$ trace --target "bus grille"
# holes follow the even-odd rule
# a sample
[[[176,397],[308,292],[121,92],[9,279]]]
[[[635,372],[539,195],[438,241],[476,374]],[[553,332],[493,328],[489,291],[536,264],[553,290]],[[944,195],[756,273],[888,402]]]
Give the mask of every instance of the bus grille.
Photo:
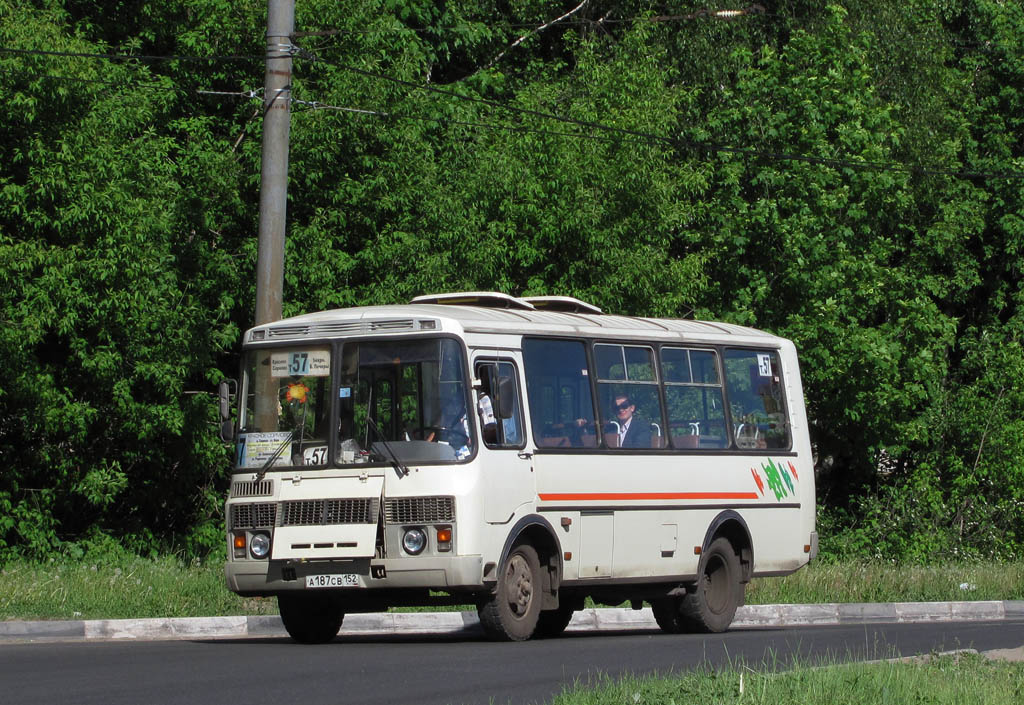
[[[379,500],[368,498],[353,499],[307,500],[286,501],[281,504],[281,526],[327,525],[340,524],[369,524],[376,523],[377,519]]]
[[[275,526],[276,512],[276,503],[253,503],[251,504],[239,504],[231,505],[231,529],[239,529],[269,528]]]
[[[454,497],[437,496],[439,497],[430,497],[391,498],[385,500],[385,519],[388,524],[396,524],[453,522],[455,517]]]
[[[231,486],[231,497],[252,497],[271,496],[273,491],[273,480],[263,480],[261,481],[234,481]]]

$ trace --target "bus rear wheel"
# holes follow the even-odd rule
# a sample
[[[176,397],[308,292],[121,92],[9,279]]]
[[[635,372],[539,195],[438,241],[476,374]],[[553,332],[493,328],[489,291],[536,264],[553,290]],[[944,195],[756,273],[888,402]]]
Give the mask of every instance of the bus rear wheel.
[[[287,632],[295,641],[305,644],[320,644],[330,642],[338,633],[344,617],[341,601],[327,594],[311,594],[283,594],[278,596],[278,605],[281,618]]]
[[[529,639],[537,628],[542,599],[540,563],[535,549],[527,543],[515,545],[502,564],[495,591],[478,605],[478,613],[486,638],[497,641],[521,641]]]
[[[678,634],[685,631],[685,626],[682,620],[681,611],[681,598],[673,597],[668,597],[652,600],[651,605],[654,618],[661,630],[670,634]]]
[[[744,586],[741,582],[741,568],[738,556],[727,538],[720,537],[715,539],[704,553],[695,590],[682,598],[678,612],[682,629],[686,631],[709,632],[723,632],[728,628],[734,618],[737,607],[742,603]]]

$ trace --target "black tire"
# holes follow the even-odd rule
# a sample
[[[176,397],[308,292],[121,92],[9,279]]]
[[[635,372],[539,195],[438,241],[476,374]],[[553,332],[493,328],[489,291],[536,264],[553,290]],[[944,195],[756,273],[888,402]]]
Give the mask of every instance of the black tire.
[[[297,642],[305,644],[321,644],[329,642],[336,637],[344,617],[341,601],[327,594],[316,594],[301,593],[277,596],[280,615],[288,634]]]
[[[534,634],[541,612],[542,595],[540,564],[537,554],[533,547],[525,543],[515,545],[501,566],[495,592],[478,604],[478,613],[486,638],[496,641],[525,641]]]
[[[575,611],[571,606],[562,604],[557,609],[541,611],[534,634],[538,638],[551,638],[556,637],[564,631],[570,622]]]
[[[681,602],[679,615],[684,630],[709,633],[723,632],[729,627],[743,598],[744,587],[740,580],[741,570],[739,558],[728,540],[720,537],[714,540],[703,555],[695,591],[686,595]]]
[[[685,631],[685,626],[680,615],[682,598],[670,597],[656,599],[651,601],[652,611],[655,619],[659,627],[665,632],[671,634],[678,634]]]

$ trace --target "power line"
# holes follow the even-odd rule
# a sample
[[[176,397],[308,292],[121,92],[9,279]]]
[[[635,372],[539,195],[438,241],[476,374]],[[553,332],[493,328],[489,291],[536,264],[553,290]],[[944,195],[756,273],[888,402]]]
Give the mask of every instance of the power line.
[[[532,117],[574,125],[614,135],[603,139],[654,142],[704,153],[725,153],[775,161],[792,161],[840,168],[965,178],[995,178],[1023,179],[1024,172],[993,173],[970,172],[926,166],[820,157],[737,147],[716,143],[700,142],[581,120],[543,111],[519,107],[483,98],[468,96],[449,90],[405,80],[320,58],[294,45],[294,50],[302,57],[332,65],[340,69],[370,78]],[[257,56],[227,56],[209,57],[126,55],[15,49],[0,46],[0,53],[120,60],[242,60],[265,59]],[[223,91],[183,88],[139,81],[112,81],[47,74],[32,74],[37,77],[58,80],[107,85],[122,88],[135,87],[204,95],[216,95],[257,98],[257,91]],[[544,134],[582,139],[602,139],[587,133],[548,131],[522,127],[449,120],[452,124],[522,133]],[[326,109],[413,120],[437,120],[433,118],[389,114],[376,111],[328,106],[314,102],[303,102],[314,109]],[[0,68],[0,72],[14,74],[13,70]]]
[[[134,80],[117,81],[60,75],[29,72],[0,67],[0,73],[18,76],[27,76],[31,78],[104,85],[119,88],[137,88],[184,94],[231,96],[253,99],[259,99],[262,89],[230,91],[193,88],[182,88],[178,86],[159,83]]]
[[[557,26],[590,26],[608,24],[649,23],[664,23],[704,19],[723,20],[730,20],[745,16],[754,16],[780,18],[784,16],[767,12],[763,6],[755,4],[742,9],[730,10],[712,10],[706,9],[683,15],[637,16],[622,18],[605,17],[598,19],[568,19],[557,22]],[[294,32],[292,38],[333,36],[343,34],[371,34],[397,32],[417,32],[462,31],[484,23],[470,20],[461,25],[427,27],[423,26],[396,26],[373,28],[339,28],[324,30]],[[518,22],[502,24],[501,29],[518,30],[536,28],[545,22],[539,20],[535,22]]]
[[[340,69],[366,77],[385,81],[435,94],[509,111],[520,114],[596,130],[611,134],[679,147],[694,151],[710,153],[726,153],[776,161],[791,161],[842,168],[938,176],[954,176],[960,178],[999,178],[1024,179],[1024,172],[989,173],[969,172],[927,166],[819,157],[730,146],[717,143],[700,142],[598,123],[527,108],[523,108],[483,98],[468,96],[449,90],[422,84],[346,65],[333,61],[320,59],[299,47],[299,56],[315,61],[323,61]]]
[[[218,61],[265,61],[265,55],[216,55],[207,57],[180,55],[142,55],[107,53],[100,53],[23,49],[0,46],[0,53],[17,55],[80,58],[115,61],[148,61],[152,62],[167,61],[182,61],[195,62]]]
[[[0,73],[18,76],[27,76],[32,78],[105,85],[123,88],[135,87],[147,89],[156,89],[166,91],[181,91],[174,86],[133,80],[118,81],[50,74],[29,72],[0,67]]]
[[[562,132],[521,126],[461,120],[443,117],[429,116],[419,116],[368,109],[333,105],[297,99],[292,99],[292,104],[304,106],[306,110],[295,111],[294,115],[321,110],[335,111],[393,120],[401,120],[436,123],[524,134],[536,134],[548,136],[565,137],[607,142],[623,142],[622,138],[575,132]],[[630,141],[646,143],[650,140],[628,139],[624,141]]]

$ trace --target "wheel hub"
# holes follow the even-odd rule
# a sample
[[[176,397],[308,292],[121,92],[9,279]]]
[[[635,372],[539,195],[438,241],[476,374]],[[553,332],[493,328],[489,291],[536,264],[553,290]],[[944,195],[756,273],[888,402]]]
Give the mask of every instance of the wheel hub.
[[[509,561],[509,568],[506,579],[508,602],[512,610],[518,617],[527,613],[531,602],[533,593],[531,572],[527,563],[521,556],[516,555]]]

